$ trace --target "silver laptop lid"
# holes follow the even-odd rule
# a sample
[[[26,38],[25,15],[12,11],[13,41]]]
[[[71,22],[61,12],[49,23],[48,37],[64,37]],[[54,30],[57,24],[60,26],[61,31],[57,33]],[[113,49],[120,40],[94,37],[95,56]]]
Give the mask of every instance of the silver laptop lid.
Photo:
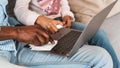
[[[92,38],[100,27],[104,20],[111,10],[117,1],[117,0],[113,2],[101,11],[95,16],[93,18],[87,26],[83,31],[82,33],[75,44],[75,45],[72,50],[71,49],[70,55],[72,55],[77,52],[80,47],[84,45],[84,43],[91,39],[91,36]]]

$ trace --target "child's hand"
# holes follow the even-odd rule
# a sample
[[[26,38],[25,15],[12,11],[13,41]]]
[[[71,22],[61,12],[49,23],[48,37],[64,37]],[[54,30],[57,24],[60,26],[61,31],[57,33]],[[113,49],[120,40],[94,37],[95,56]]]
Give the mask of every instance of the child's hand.
[[[64,25],[63,23],[64,27],[70,28],[71,26],[71,17],[69,16],[65,16],[63,17],[63,21]]]
[[[59,21],[48,18],[43,16],[39,16],[37,19],[35,24],[38,24],[39,25],[48,31],[52,33],[54,33],[58,31],[57,27],[55,26],[58,24],[63,25],[63,23]]]

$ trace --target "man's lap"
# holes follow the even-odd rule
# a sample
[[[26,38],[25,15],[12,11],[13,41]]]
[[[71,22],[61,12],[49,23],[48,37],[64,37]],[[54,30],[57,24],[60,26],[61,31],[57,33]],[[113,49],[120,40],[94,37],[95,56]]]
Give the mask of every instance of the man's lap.
[[[32,51],[26,48],[24,48],[21,50],[20,51],[18,55],[18,64],[23,65],[31,66],[32,65],[42,65],[46,64],[44,65],[48,64],[46,65],[51,64],[51,65],[54,64],[54,65],[61,64],[71,64],[71,63],[75,64],[73,63],[77,64],[81,64],[89,66],[93,65],[91,63],[87,63],[91,61],[90,60],[94,59],[96,55],[99,55],[97,54],[101,51],[98,51],[103,49],[95,46],[90,46],[86,45],[84,46],[81,48],[79,50],[75,55],[70,58],[57,55],[49,53],[50,52],[40,52]],[[101,57],[101,54],[100,55]]]
[[[0,59],[3,59],[1,60],[0,61],[0,65],[2,62],[3,65],[8,64],[8,66],[13,66],[14,68],[14,65],[10,63],[13,63],[15,61],[17,62],[13,64],[17,64],[21,66],[22,68],[23,65],[27,67],[33,68],[37,68],[35,67],[40,68],[38,67],[43,68],[49,68],[47,67],[56,68],[54,67],[58,66],[58,68],[65,67],[66,66],[70,68],[76,67],[77,68],[78,67],[85,68],[89,65],[87,63],[83,62],[75,62],[77,61],[73,62],[69,62],[65,59],[67,59],[67,56],[66,58],[56,55],[51,54],[47,52],[38,52],[32,51],[26,48],[21,49],[19,52],[21,53],[18,53],[17,57],[13,57],[12,55],[13,55],[11,52],[7,51],[0,51]],[[51,61],[52,60],[54,61]],[[67,62],[64,62],[65,61]],[[16,68],[16,65],[15,66]],[[76,66],[77,65],[79,66]]]
[[[84,67],[82,68],[91,67],[94,63],[98,63],[94,61],[92,63],[91,60],[92,60],[101,61],[99,60],[101,56],[102,57],[103,57],[102,54],[104,53],[104,49],[99,47],[93,46],[85,45],[81,48],[80,48],[78,52],[70,58],[65,57],[52,54],[51,54],[48,52],[40,52],[32,51],[26,48],[18,48],[19,50],[16,58],[13,58],[16,59],[17,59],[17,64],[20,65],[21,65],[34,68],[38,67],[39,68],[39,67],[48,68],[50,66],[52,67],[50,68],[55,68],[56,66],[63,67],[70,66],[70,67],[74,66],[72,67],[76,66],[77,67],[76,65],[78,65],[78,67]],[[99,56],[98,58],[95,56]],[[8,54],[7,54],[8,56],[10,55]],[[15,61],[13,59],[11,60]],[[106,52],[105,54],[107,54]],[[7,57],[6,59],[8,59]],[[6,55],[6,52],[5,53]]]

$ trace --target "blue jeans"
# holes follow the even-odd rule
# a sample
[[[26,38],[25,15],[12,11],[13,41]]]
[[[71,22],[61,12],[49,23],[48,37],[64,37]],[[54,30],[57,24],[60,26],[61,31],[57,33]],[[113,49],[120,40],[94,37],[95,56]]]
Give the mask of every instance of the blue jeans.
[[[55,67],[60,68],[87,68],[113,68],[113,63],[111,57],[107,51],[100,47],[96,46],[91,46],[85,45],[79,49],[77,53],[71,57],[65,57],[49,53],[50,52],[43,52],[31,51],[30,49],[24,48],[23,47],[24,44],[23,43],[19,43],[17,50],[18,52],[16,57],[14,56],[13,55],[11,52],[5,51],[0,50],[0,58],[1,59],[6,59],[2,61],[10,61],[12,63],[22,66],[28,67],[31,68],[57,68]],[[6,62],[5,64],[8,64],[7,67],[8,66],[12,66],[12,68],[15,68],[16,66],[17,65],[13,66],[10,64],[9,64]],[[3,63],[0,59],[0,62],[0,64]]]
[[[113,65],[114,67],[112,68],[120,68],[120,63],[113,48],[112,49],[112,45],[110,43],[108,38],[107,37],[106,33],[101,29],[97,31],[97,32],[88,42],[89,45],[94,45],[102,47],[108,51],[111,56],[113,61]],[[77,23],[73,23],[72,26],[73,29],[81,30],[82,28],[82,31],[85,27],[85,25],[81,24],[78,23],[80,22],[75,22]]]

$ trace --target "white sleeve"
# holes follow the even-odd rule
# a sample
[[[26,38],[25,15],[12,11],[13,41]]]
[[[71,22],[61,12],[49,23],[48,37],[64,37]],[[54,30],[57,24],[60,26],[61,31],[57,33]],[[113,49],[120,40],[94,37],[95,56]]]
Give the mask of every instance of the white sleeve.
[[[22,23],[26,25],[34,25],[34,24],[36,20],[39,15],[39,14],[36,13],[36,12],[29,10],[29,2],[30,4],[31,0],[16,0],[16,4],[14,10],[16,16],[18,20]]]
[[[68,0],[61,0],[61,9],[62,13],[61,11],[62,17],[63,17],[67,15],[68,15],[73,19],[71,20],[75,21],[74,14],[70,11],[70,7],[68,3]]]

